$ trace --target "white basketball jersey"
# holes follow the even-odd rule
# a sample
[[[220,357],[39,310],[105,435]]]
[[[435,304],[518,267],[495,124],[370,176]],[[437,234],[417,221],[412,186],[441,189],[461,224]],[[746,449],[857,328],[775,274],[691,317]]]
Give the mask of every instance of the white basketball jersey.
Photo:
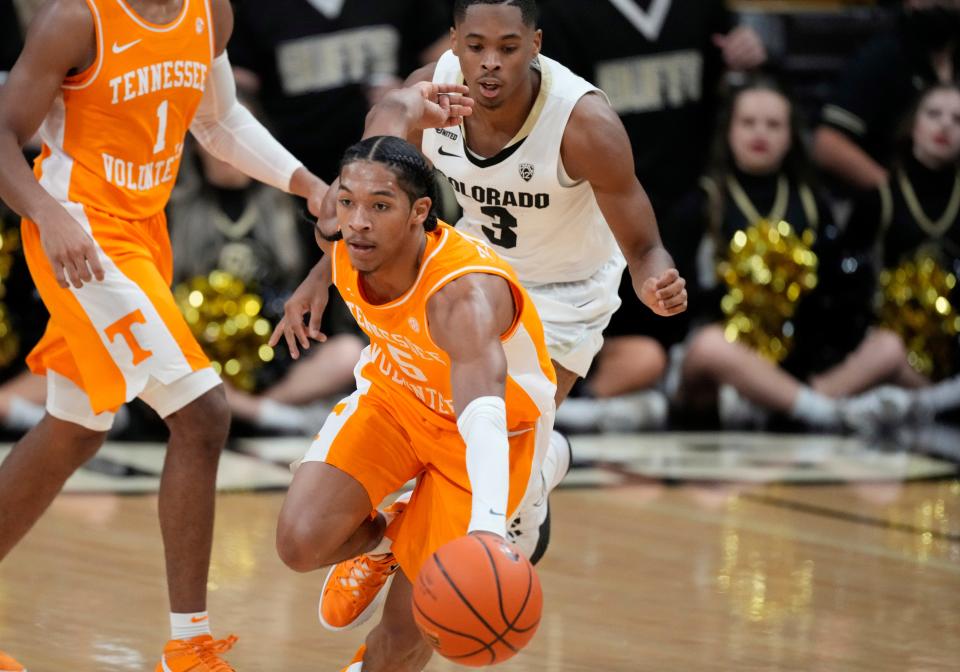
[[[557,62],[541,55],[538,60],[542,76],[539,94],[525,126],[529,133],[491,158],[483,159],[471,154],[466,147],[463,128],[428,129],[423,132],[422,151],[449,181],[464,212],[457,228],[491,243],[499,254],[513,266],[524,285],[579,281],[593,276],[607,261],[621,253],[596,201],[591,185],[584,181],[575,183],[568,179],[562,166],[560,152],[563,135],[572,110],[583,95],[598,89]],[[450,50],[439,59],[433,81],[439,83],[462,83],[463,79],[458,58]]]

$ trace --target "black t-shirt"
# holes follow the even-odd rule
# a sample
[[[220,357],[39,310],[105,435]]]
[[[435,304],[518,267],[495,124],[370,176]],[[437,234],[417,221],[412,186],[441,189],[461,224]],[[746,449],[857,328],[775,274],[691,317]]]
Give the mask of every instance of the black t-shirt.
[[[361,137],[368,107],[366,89],[384,76],[404,77],[418,67],[420,54],[444,34],[450,25],[450,12],[443,0],[280,0],[236,0],[235,5],[235,31],[228,47],[232,64],[254,71],[261,79],[261,103],[278,139],[310,169],[328,181],[335,177],[343,151]]]
[[[20,26],[15,8],[12,0],[0,0],[0,82],[5,78],[5,73],[9,72],[22,50],[23,44]]]
[[[881,164],[886,165],[890,162],[902,120],[921,92],[938,81],[929,56],[924,48],[912,44],[897,27],[893,32],[878,36],[864,46],[851,61],[838,80],[821,113],[822,123],[843,133]],[[954,51],[954,72],[960,75],[960,48]]]
[[[712,34],[728,32],[732,19],[722,0],[673,0],[668,3],[662,26],[657,25],[650,0],[635,0],[633,22],[609,0],[565,0],[547,3],[542,9],[543,51],[603,89],[623,121],[631,140],[638,177],[657,207],[693,189],[704,168],[714,124],[716,88],[723,69],[722,56],[712,43]]]
[[[878,189],[864,195],[857,201],[847,228],[847,244],[851,249],[870,252],[877,238],[881,236],[882,262],[885,268],[890,269],[911,258],[922,248],[937,252],[946,269],[960,275],[960,213],[955,212],[951,222],[943,222],[943,231],[930,230],[918,221],[917,212],[909,207],[902,184],[902,179],[914,193],[923,218],[937,222],[946,216],[957,185],[958,170],[954,165],[938,171],[930,170],[909,156],[899,162],[892,172],[889,187],[885,188],[890,198],[884,198]]]

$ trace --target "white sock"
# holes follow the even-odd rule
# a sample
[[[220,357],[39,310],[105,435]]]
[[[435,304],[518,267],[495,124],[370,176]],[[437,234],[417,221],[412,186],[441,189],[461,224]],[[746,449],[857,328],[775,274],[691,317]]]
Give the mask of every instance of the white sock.
[[[915,397],[918,405],[922,412],[932,415],[948,410],[960,407],[960,376],[956,376],[929,387],[921,389],[915,392]]]
[[[297,407],[277,402],[270,399],[261,399],[255,423],[262,428],[296,432],[300,431],[304,424],[304,411]]]
[[[382,560],[384,557],[392,552],[392,540],[384,534],[377,546],[372,549],[366,554],[375,560]]]
[[[834,400],[816,392],[807,386],[801,386],[797,394],[793,407],[790,412],[791,417],[811,425],[823,427],[831,427],[839,425],[841,420],[839,406]]]
[[[3,424],[9,429],[16,431],[22,431],[29,430],[40,422],[45,414],[45,410],[43,406],[35,404],[13,394],[10,399],[8,412]]]
[[[571,452],[569,440],[562,433],[552,430],[550,438],[550,444],[541,469],[548,493],[556,488],[566,475],[570,467]]]
[[[384,535],[377,546],[366,554],[376,559],[382,559],[382,557],[392,552],[392,540]],[[393,510],[388,506],[383,510],[378,511],[385,518],[385,529],[389,526],[400,512]],[[412,490],[402,494],[394,500],[394,503],[400,502],[407,503],[412,496]]]
[[[211,633],[208,611],[203,612],[187,613],[170,613],[171,630],[172,634],[171,638],[180,640],[185,639],[189,639]]]
[[[363,663],[361,661],[354,663],[346,668],[345,672],[361,672]]]

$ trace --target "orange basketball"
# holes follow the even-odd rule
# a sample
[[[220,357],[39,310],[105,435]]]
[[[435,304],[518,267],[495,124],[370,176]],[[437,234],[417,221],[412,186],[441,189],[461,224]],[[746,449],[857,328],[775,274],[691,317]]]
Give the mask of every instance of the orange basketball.
[[[508,544],[492,535],[468,535],[445,544],[428,559],[421,570],[414,586],[413,601],[414,618],[423,635],[441,655],[458,664],[477,667],[500,663],[512,657],[530,642],[539,625],[542,609],[542,593],[538,577],[527,559]]]

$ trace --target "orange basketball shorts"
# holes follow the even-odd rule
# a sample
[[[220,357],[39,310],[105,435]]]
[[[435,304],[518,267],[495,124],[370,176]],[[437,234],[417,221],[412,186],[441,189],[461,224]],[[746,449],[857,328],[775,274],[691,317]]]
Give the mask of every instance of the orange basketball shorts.
[[[176,305],[170,286],[172,275],[172,252],[163,213],[146,220],[130,222],[72,202],[64,207],[95,240],[106,279],[87,283],[81,289],[60,287],[41,244],[37,226],[27,219],[22,222],[23,245],[30,272],[50,316],[45,334],[26,360],[33,373],[48,376],[48,411],[53,415],[100,431],[109,428],[114,410],[139,395],[164,418],[221,383]]]
[[[448,430],[435,421],[430,421],[411,408],[409,402],[368,384],[359,376],[360,389],[335,407],[302,461],[322,461],[352,476],[364,487],[374,507],[413,478],[417,479],[410,503],[388,530],[393,552],[408,578],[415,580],[421,566],[438,547],[467,533],[471,515],[472,495],[466,467],[466,446],[454,424]],[[510,482],[508,508],[511,514],[517,510],[528,488],[532,473],[539,474],[540,466],[534,462],[544,454],[545,442],[549,441],[549,430],[536,425],[510,437]],[[538,442],[543,444],[540,451],[536,450]]]

